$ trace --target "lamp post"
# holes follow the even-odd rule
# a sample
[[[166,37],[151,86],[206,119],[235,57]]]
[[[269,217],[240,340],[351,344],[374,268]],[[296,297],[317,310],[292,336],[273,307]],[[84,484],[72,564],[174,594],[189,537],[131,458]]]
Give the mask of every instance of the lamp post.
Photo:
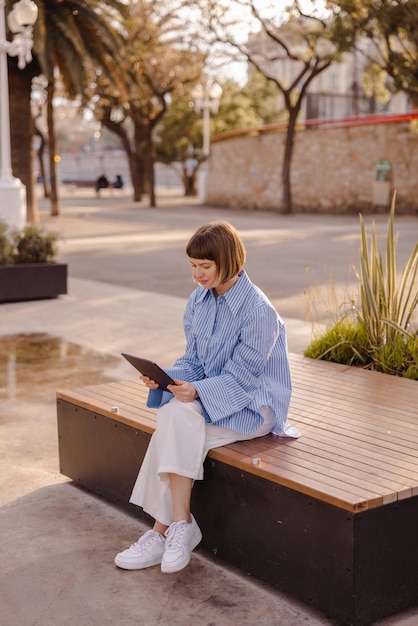
[[[9,101],[7,54],[18,57],[18,69],[23,69],[32,59],[31,51],[33,43],[32,34],[32,28],[37,18],[38,10],[37,5],[31,0],[19,0],[8,14],[7,23],[10,30],[14,35],[12,41],[7,41],[6,37],[5,14],[5,0],[0,0],[0,142],[1,146],[0,177],[0,219],[12,229],[22,229],[26,220],[26,190],[21,181],[13,176],[11,165]]]
[[[199,195],[202,200],[207,200],[207,186],[209,165],[210,143],[210,113],[216,114],[219,110],[219,106],[222,93],[222,87],[216,82],[204,86],[200,84],[195,87],[192,93],[195,103],[195,110],[197,114],[203,111],[203,153],[205,160],[199,178]]]

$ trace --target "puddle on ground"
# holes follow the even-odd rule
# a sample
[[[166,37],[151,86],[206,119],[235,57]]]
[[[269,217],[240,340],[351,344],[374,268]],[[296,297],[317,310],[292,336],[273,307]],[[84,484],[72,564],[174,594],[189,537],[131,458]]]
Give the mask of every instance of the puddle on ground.
[[[98,384],[113,381],[118,378],[118,368],[124,365],[121,358],[96,352],[56,337],[41,333],[35,334],[25,334],[11,335],[0,337],[0,401],[21,400],[40,400],[55,399],[56,391],[74,387]]]

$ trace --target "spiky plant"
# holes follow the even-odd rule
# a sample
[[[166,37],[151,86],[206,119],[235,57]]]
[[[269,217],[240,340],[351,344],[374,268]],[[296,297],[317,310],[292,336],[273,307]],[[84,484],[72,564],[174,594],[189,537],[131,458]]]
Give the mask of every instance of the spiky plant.
[[[308,346],[304,354],[309,357],[371,368],[383,372],[418,379],[418,361],[417,357],[418,339],[417,319],[418,291],[418,242],[413,250],[400,277],[398,279],[396,253],[397,239],[394,230],[395,197],[394,193],[388,223],[385,259],[382,254],[374,223],[369,242],[363,217],[360,215],[361,234],[359,282],[359,299],[358,304],[354,302],[351,312],[353,318],[344,317]]]
[[[399,281],[398,282],[396,256],[397,236],[394,232],[395,195],[394,193],[388,223],[386,247],[386,260],[382,256],[374,223],[373,222],[369,246],[363,217],[360,214],[361,234],[360,263],[360,306],[356,316],[365,328],[372,346],[378,348],[391,342],[400,334],[407,337],[412,335],[411,323],[415,314],[418,302],[417,278],[418,274],[418,242],[413,250],[409,258]]]

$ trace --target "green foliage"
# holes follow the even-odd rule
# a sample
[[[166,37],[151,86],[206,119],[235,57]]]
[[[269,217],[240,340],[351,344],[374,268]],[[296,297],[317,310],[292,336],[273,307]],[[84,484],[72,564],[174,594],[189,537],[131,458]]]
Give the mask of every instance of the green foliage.
[[[28,225],[21,231],[16,231],[13,233],[14,249],[13,262],[17,264],[32,263],[41,263],[53,261],[57,253],[56,240],[57,242],[57,234],[52,232],[48,232],[34,225]]]
[[[15,241],[16,251],[14,259],[16,263],[34,263],[49,262],[53,260],[57,253],[56,242],[58,236],[54,233],[44,231],[33,225],[24,227],[23,231],[15,234]]]
[[[360,214],[361,237],[359,285],[359,303],[353,309],[354,318],[350,320],[344,318],[322,336],[313,341],[305,351],[305,356],[371,368],[383,372],[418,379],[418,332],[414,326],[418,302],[418,243],[414,248],[399,279],[397,274],[396,251],[397,238],[394,232],[395,195],[394,195],[388,223],[385,261],[382,256],[374,223],[369,243],[363,218]]]
[[[356,45],[360,34],[368,38],[370,46],[367,55],[376,63],[390,76],[397,91],[403,91],[409,95],[412,100],[418,101],[418,3],[414,0],[328,0],[327,7],[331,12],[335,41],[339,42],[344,41],[347,49],[353,49]]]
[[[202,129],[201,118],[194,110],[194,103],[190,88],[180,92],[178,91],[172,94],[171,101],[166,113],[158,125],[156,135],[156,142],[155,146],[158,160],[167,164],[177,161],[185,161],[189,155],[190,148],[195,154],[201,146]]]
[[[254,127],[281,122],[287,120],[287,113],[283,112],[283,102],[275,85],[259,72],[253,71],[249,80],[243,87],[233,81],[224,82],[221,103],[219,113],[215,119],[213,134],[220,134],[228,131]]]
[[[7,229],[6,225],[0,222],[0,265],[12,263],[13,261],[13,247],[11,242],[7,234]]]
[[[0,264],[16,264],[52,262],[57,254],[57,247],[56,243],[58,238],[57,234],[53,232],[49,232],[42,228],[34,225],[27,225],[20,231],[16,230],[9,234],[7,225],[0,221]]]
[[[225,81],[222,85],[222,95],[218,112],[210,116],[211,133],[212,137],[229,131],[255,127],[273,123],[278,123],[284,119],[283,114],[280,109],[277,89],[265,77],[255,72],[249,82],[243,87],[231,80]],[[203,142],[203,132],[202,113],[197,114],[194,109],[194,102],[192,94],[193,86],[183,86],[182,92],[174,92],[166,114],[159,124],[157,130],[158,143],[156,145],[158,159],[166,163],[170,163],[177,160],[182,161],[189,157],[191,148],[195,155],[199,155]]]
[[[384,106],[390,99],[392,94],[387,85],[388,81],[386,72],[376,63],[369,61],[366,64],[362,80],[362,84],[363,92],[368,104],[368,112],[372,114],[382,110]]]
[[[398,336],[389,343],[380,347],[374,354],[375,369],[384,373],[396,375],[400,373],[405,377],[416,380],[418,380],[418,335],[405,340],[402,336]]]
[[[98,64],[105,72],[118,78],[118,64],[123,57],[122,23],[128,18],[129,13],[126,4],[117,0],[109,0],[105,3],[99,0],[37,0],[38,16],[34,29],[34,52],[43,73],[50,82],[54,81],[54,74],[58,68],[66,94],[70,97],[80,96],[84,99],[88,83],[88,69],[91,62]]]
[[[370,351],[370,346],[365,328],[362,325],[346,319],[342,319],[334,327],[330,329],[322,336],[314,340],[305,351],[305,356],[312,358],[325,360],[350,365],[365,366],[371,362]]]

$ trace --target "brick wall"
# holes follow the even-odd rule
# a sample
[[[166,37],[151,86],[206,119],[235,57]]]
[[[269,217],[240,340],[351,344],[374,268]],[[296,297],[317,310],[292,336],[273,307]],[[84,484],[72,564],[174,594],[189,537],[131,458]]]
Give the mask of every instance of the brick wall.
[[[418,133],[410,123],[397,123],[338,128],[304,130],[296,134],[291,170],[292,197],[295,212],[328,212],[333,213],[379,211],[387,209],[394,189],[397,195],[397,213],[418,213]],[[281,174],[285,135],[279,133],[237,137],[212,144],[208,181],[208,203],[233,207],[281,211],[283,206]],[[376,181],[376,165],[377,161],[390,161],[392,165],[392,183]]]

